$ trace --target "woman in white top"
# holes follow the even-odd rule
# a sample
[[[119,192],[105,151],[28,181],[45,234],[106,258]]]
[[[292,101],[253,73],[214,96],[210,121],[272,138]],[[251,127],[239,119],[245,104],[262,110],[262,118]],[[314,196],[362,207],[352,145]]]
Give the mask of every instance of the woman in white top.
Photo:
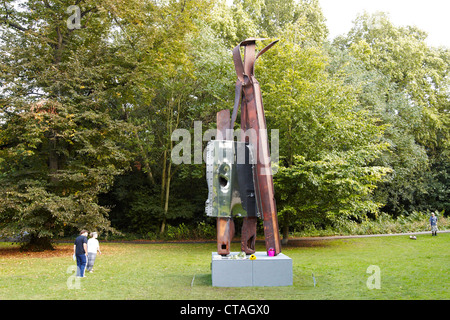
[[[96,231],[91,233],[91,237],[88,241],[87,244],[88,256],[88,260],[86,268],[87,271],[92,272],[93,272],[93,268],[95,260],[97,254],[97,250],[101,255],[100,247],[99,246],[99,242],[97,239],[98,235]]]

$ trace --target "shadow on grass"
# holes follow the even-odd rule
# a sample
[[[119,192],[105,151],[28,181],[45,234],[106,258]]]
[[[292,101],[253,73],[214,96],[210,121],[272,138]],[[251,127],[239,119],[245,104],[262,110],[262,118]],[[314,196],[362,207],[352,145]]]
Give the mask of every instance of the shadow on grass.
[[[191,286],[197,287],[200,286],[205,286],[210,287],[212,286],[212,282],[211,273],[206,273],[208,274],[196,274],[195,277],[191,282]]]
[[[10,258],[8,259],[21,258],[40,258],[61,257],[66,256],[70,257],[73,253],[73,246],[70,245],[58,246],[53,250],[39,251],[25,251],[21,249],[20,245],[13,243],[9,244],[6,244],[0,247],[0,257],[5,259]]]

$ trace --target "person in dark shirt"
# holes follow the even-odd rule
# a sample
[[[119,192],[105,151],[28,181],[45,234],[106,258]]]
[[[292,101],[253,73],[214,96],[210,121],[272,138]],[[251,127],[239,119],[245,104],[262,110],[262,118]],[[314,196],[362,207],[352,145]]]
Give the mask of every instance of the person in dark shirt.
[[[88,255],[87,246],[87,239],[88,231],[86,230],[82,230],[79,236],[75,239],[74,248],[74,254],[76,258],[77,264],[77,274],[75,274],[79,277],[84,277],[85,268],[87,263],[87,253]]]

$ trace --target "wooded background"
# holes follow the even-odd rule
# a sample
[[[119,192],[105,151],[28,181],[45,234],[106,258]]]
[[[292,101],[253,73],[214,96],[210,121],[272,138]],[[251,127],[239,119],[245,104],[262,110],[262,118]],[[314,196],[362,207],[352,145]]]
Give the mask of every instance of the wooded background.
[[[317,0],[235,0],[230,7],[222,0],[48,0],[12,1],[4,0],[0,6],[0,236],[6,236],[28,232],[32,243],[45,244],[58,237],[75,234],[81,227],[109,234],[115,230],[155,238],[174,227],[202,232],[214,230],[214,221],[205,217],[204,206],[207,194],[204,164],[173,164],[170,154],[175,144],[170,138],[175,129],[187,129],[193,132],[194,121],[202,121],[203,131],[215,127],[215,112],[233,107],[235,78],[231,49],[247,37],[264,37],[281,41],[258,61],[254,70],[261,85],[268,129],[280,130],[279,169],[274,178],[280,228],[285,238],[290,232],[311,228],[334,228],[386,216],[394,218],[436,212],[446,216],[450,207],[449,159],[450,53],[448,48],[427,46],[425,33],[414,26],[394,26],[385,13],[358,15],[348,33],[329,42],[323,13]],[[75,20],[70,5],[78,5],[80,26],[73,28]],[[268,42],[259,42],[260,49]]]

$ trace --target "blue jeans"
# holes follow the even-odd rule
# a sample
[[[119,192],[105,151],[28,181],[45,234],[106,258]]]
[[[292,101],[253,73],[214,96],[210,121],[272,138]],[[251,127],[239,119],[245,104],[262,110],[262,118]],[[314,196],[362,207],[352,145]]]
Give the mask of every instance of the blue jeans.
[[[86,264],[86,256],[85,254],[79,255],[77,253],[76,257],[77,265],[77,271],[76,275],[82,277],[84,277],[84,275]]]

